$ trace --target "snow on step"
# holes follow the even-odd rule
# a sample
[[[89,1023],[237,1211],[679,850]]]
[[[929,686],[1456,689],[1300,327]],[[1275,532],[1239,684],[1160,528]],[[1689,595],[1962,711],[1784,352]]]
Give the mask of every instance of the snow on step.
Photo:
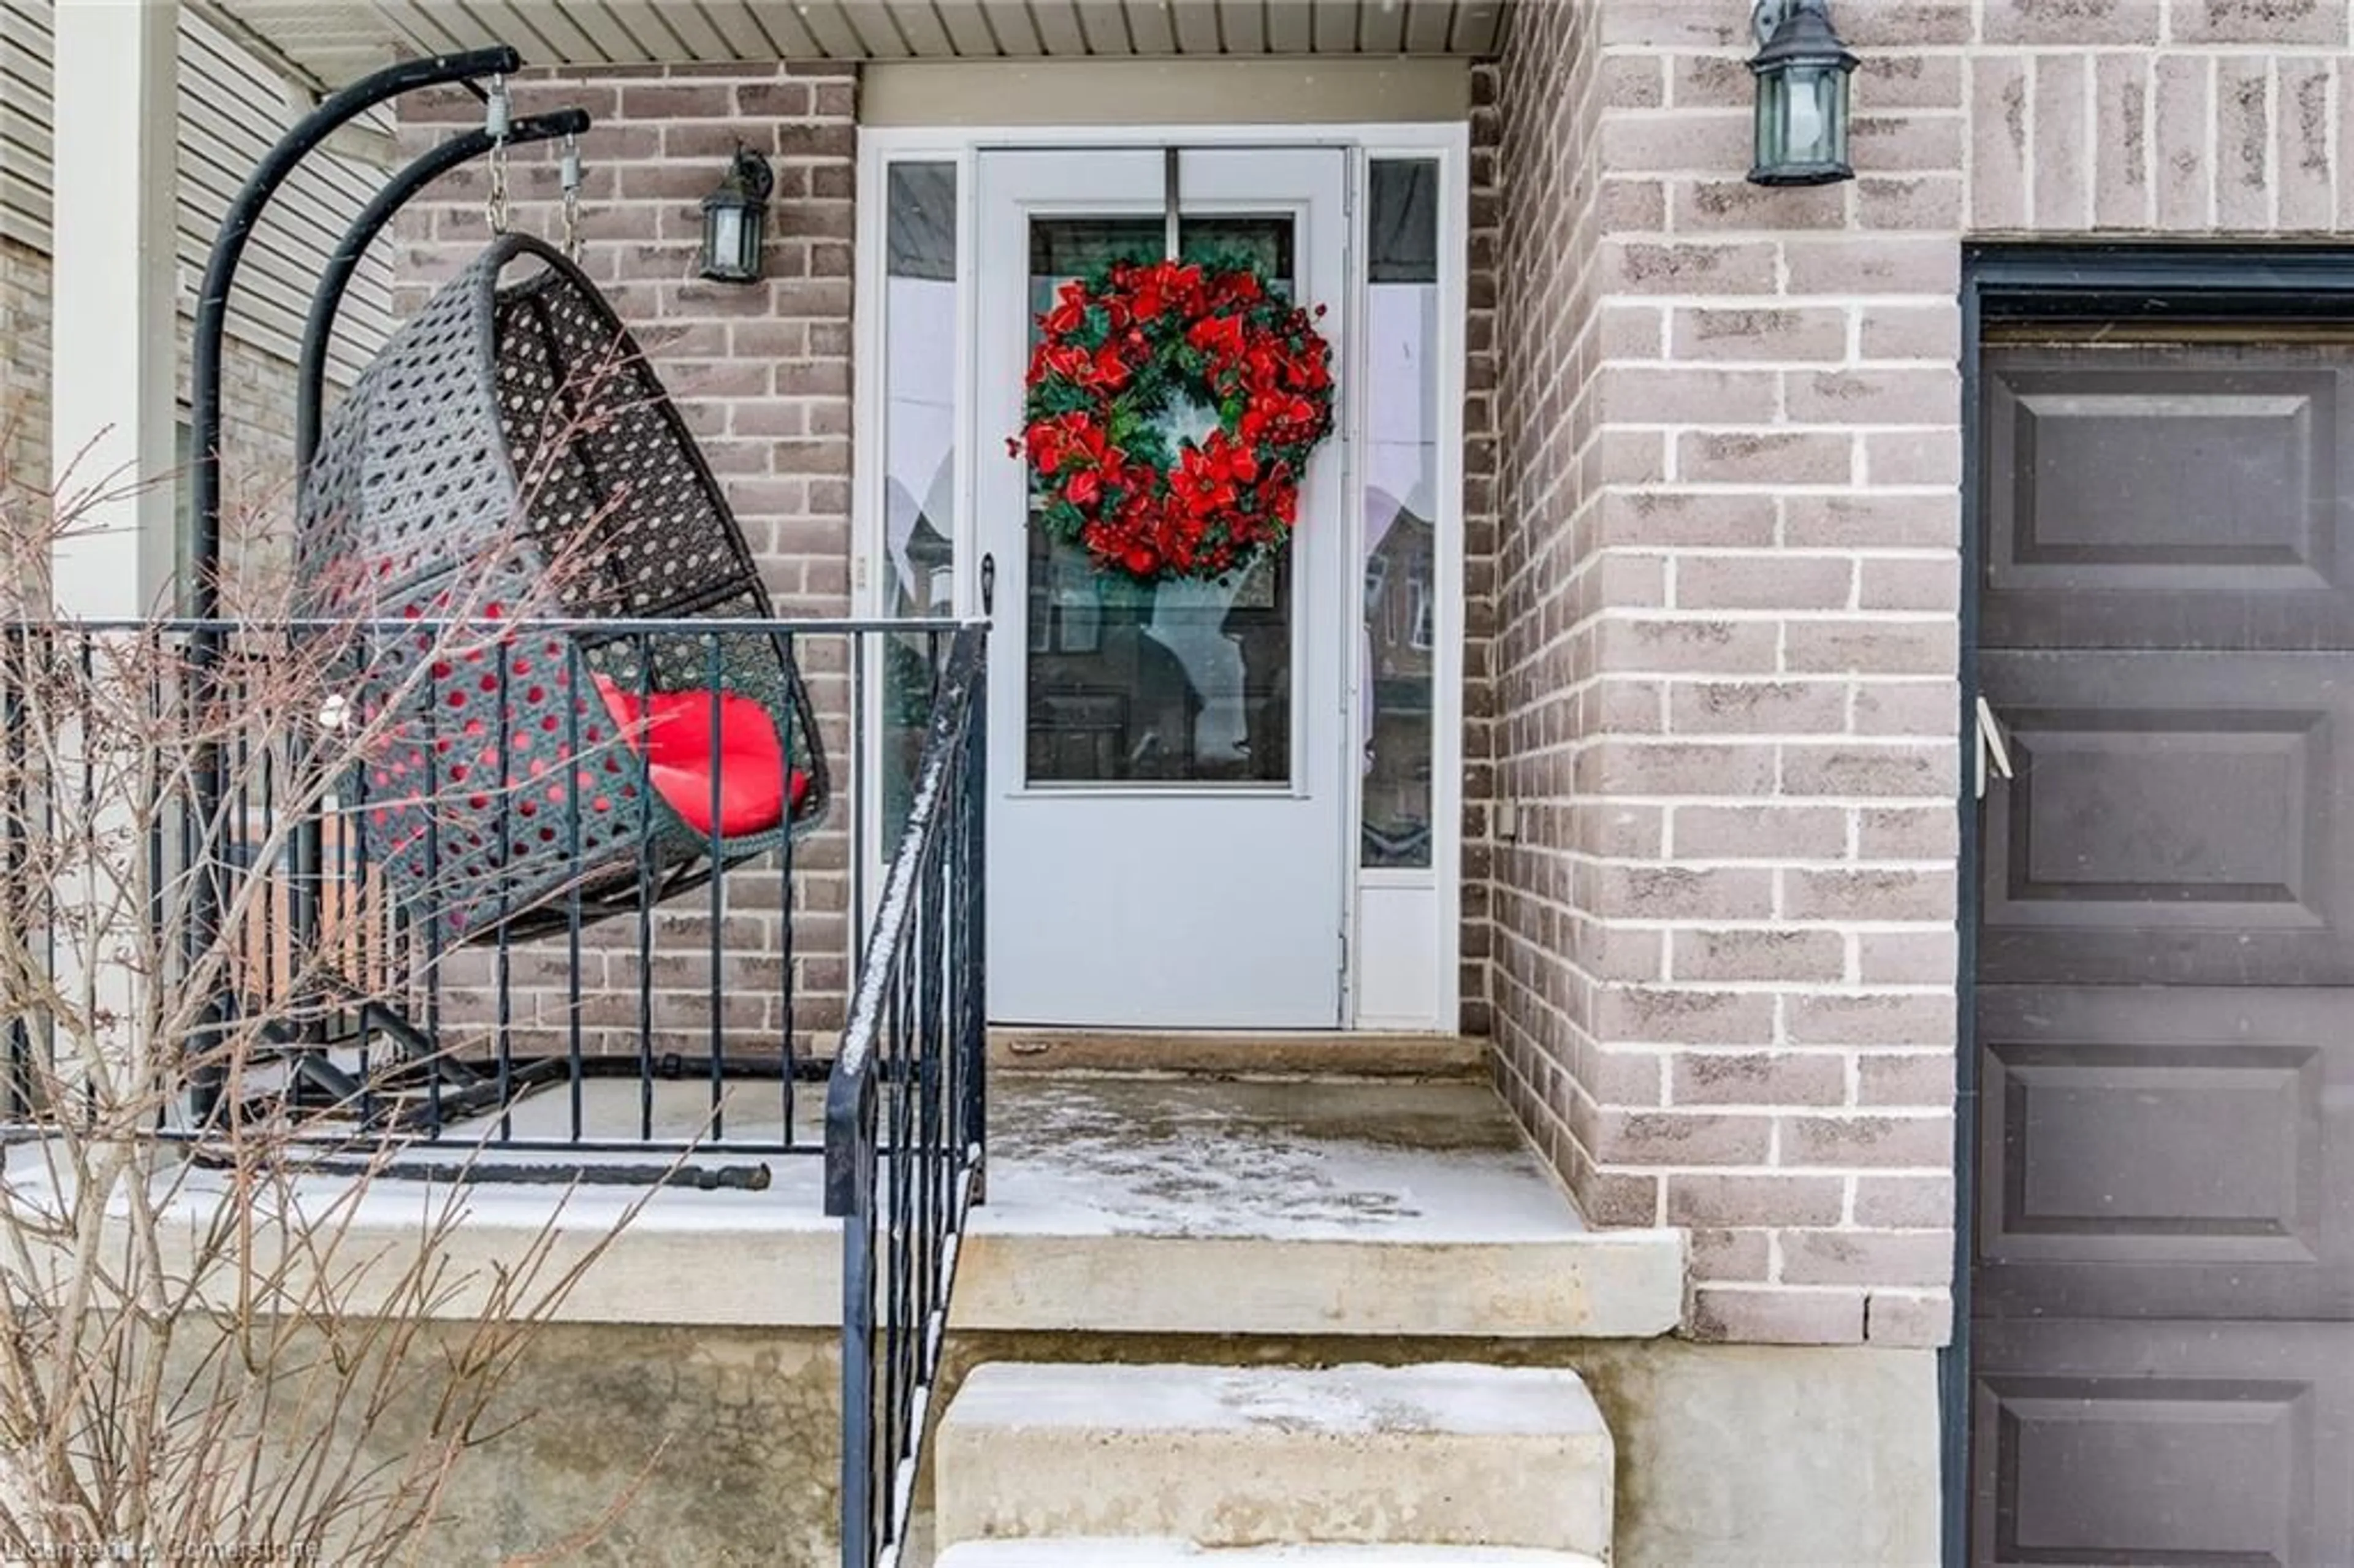
[[[1687,1238],[1676,1228],[1590,1230],[1485,1083],[1210,1080],[1010,1073],[991,1088],[989,1202],[975,1211],[962,1247],[952,1322],[959,1330],[1290,1336],[1649,1337],[1674,1330],[1682,1316]],[[1284,1052],[1282,1041],[1225,1036],[1222,1049]]]
[[[938,1431],[937,1512],[939,1542],[1080,1537],[1165,1539],[1223,1547],[1301,1542],[1517,1547],[1607,1555],[1612,1517],[1612,1442],[1583,1381],[1568,1371],[1451,1364],[1310,1369],[994,1363],[978,1367],[967,1379]]]
[[[1576,1553],[1472,1546],[1372,1545],[1295,1545],[1209,1550],[1190,1542],[1151,1540],[1066,1539],[968,1542],[952,1548],[936,1561],[936,1568],[1604,1568],[1597,1559]]]

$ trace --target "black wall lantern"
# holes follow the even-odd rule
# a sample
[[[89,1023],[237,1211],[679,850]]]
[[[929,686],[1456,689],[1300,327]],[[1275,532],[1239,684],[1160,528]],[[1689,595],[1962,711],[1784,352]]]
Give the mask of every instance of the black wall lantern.
[[[1752,21],[1762,48],[1748,63],[1756,81],[1754,164],[1748,180],[1765,185],[1812,185],[1853,178],[1848,157],[1850,76],[1859,62],[1833,30],[1828,13],[1828,0],[1758,0]]]
[[[703,231],[701,274],[705,279],[732,282],[752,282],[761,276],[767,201],[773,189],[773,175],[766,161],[739,143],[724,181],[702,202]]]

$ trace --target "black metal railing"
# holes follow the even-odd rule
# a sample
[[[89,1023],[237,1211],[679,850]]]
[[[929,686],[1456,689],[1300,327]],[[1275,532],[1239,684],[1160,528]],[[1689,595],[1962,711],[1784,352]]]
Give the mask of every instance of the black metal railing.
[[[965,1216],[981,1196],[985,1150],[985,631],[975,626],[956,633],[938,682],[905,823],[886,878],[826,1097],[825,1208],[843,1224],[842,1559],[845,1568],[896,1563],[904,1545]]]
[[[767,1156],[822,1154],[824,1208],[843,1224],[842,1562],[876,1568],[904,1544],[965,1218],[982,1194],[985,1146],[986,625],[942,621],[725,621],[393,626],[388,635],[425,640],[392,684],[363,679],[351,656],[352,629],[314,623],[0,625],[0,919],[53,942],[31,966],[73,975],[116,968],[141,980],[135,1033],[163,1038],[177,1075],[154,1120],[161,1134],[197,1141],[245,1127],[331,1170],[341,1156],[386,1176],[767,1186]],[[853,930],[861,897],[810,899],[811,876],[843,874],[846,821],[746,853],[717,831],[700,856],[636,854],[617,873],[582,827],[601,789],[642,846],[663,837],[644,789],[629,797],[601,764],[647,737],[588,733],[587,701],[570,706],[551,747],[519,750],[509,690],[571,660],[651,688],[653,672],[702,669],[718,690],[728,672],[723,639],[766,641],[819,687],[821,713],[850,715],[848,755],[880,766],[881,841],[896,844],[864,934]],[[57,1055],[78,1032],[20,1004],[8,1016],[1,1118],[20,1131],[58,1113]],[[488,820],[501,846],[538,845],[553,814],[558,889],[450,847]],[[797,924],[831,916],[849,994],[816,998],[797,991]],[[530,897],[454,931],[449,906],[467,875],[496,895],[529,885]]]
[[[941,683],[957,622],[685,620],[652,621],[16,623],[0,629],[0,857],[14,929],[63,935],[67,972],[114,968],[143,977],[136,1026],[179,1047],[186,1082],[157,1115],[166,1135],[201,1141],[231,1122],[380,1170],[483,1181],[574,1180],[765,1187],[770,1155],[816,1155],[824,1146],[815,1085],[829,1072],[854,974],[855,890],[816,900],[811,877],[852,880],[852,815],[824,758],[874,755],[886,776],[901,771],[949,693]],[[743,777],[721,703],[753,702],[785,742],[769,784],[785,793],[773,822],[720,789]],[[19,1007],[8,1021],[7,1118],[37,1118],[55,1023]],[[695,801],[656,782],[659,725],[675,719],[708,740]],[[880,705],[856,699],[866,669],[887,671]]]

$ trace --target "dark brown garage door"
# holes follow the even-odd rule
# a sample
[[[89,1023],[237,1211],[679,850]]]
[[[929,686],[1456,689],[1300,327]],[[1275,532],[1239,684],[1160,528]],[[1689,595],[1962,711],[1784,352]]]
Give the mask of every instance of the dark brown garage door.
[[[2354,1564],[2354,345],[2257,344],[2218,333],[2196,341],[1990,345],[1981,375],[1981,690],[2009,732],[2016,778],[1991,782],[1985,807],[1977,1022],[1980,1082],[1970,1519],[1975,1560],[1999,1563]]]

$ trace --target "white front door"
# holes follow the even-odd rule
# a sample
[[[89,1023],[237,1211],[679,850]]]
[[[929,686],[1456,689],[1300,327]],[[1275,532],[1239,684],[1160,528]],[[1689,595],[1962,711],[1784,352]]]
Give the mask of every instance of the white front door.
[[[1018,431],[1035,317],[1063,281],[1117,254],[1158,259],[1165,249],[1164,155],[1160,150],[1006,151],[978,155],[977,524],[994,577],[990,693],[989,1001],[991,1020],[1012,1023],[1145,1028],[1338,1028],[1341,1020],[1348,821],[1343,656],[1352,648],[1342,439],[1338,430],[1320,447],[1301,491],[1299,523],[1286,556],[1232,581],[1137,588],[1097,571],[1083,551],[1031,528],[1028,463],[1005,455],[1005,440]],[[1177,173],[1182,243],[1247,250],[1303,304],[1327,307],[1319,325],[1340,356],[1345,313],[1345,154],[1336,149],[1184,151]]]

